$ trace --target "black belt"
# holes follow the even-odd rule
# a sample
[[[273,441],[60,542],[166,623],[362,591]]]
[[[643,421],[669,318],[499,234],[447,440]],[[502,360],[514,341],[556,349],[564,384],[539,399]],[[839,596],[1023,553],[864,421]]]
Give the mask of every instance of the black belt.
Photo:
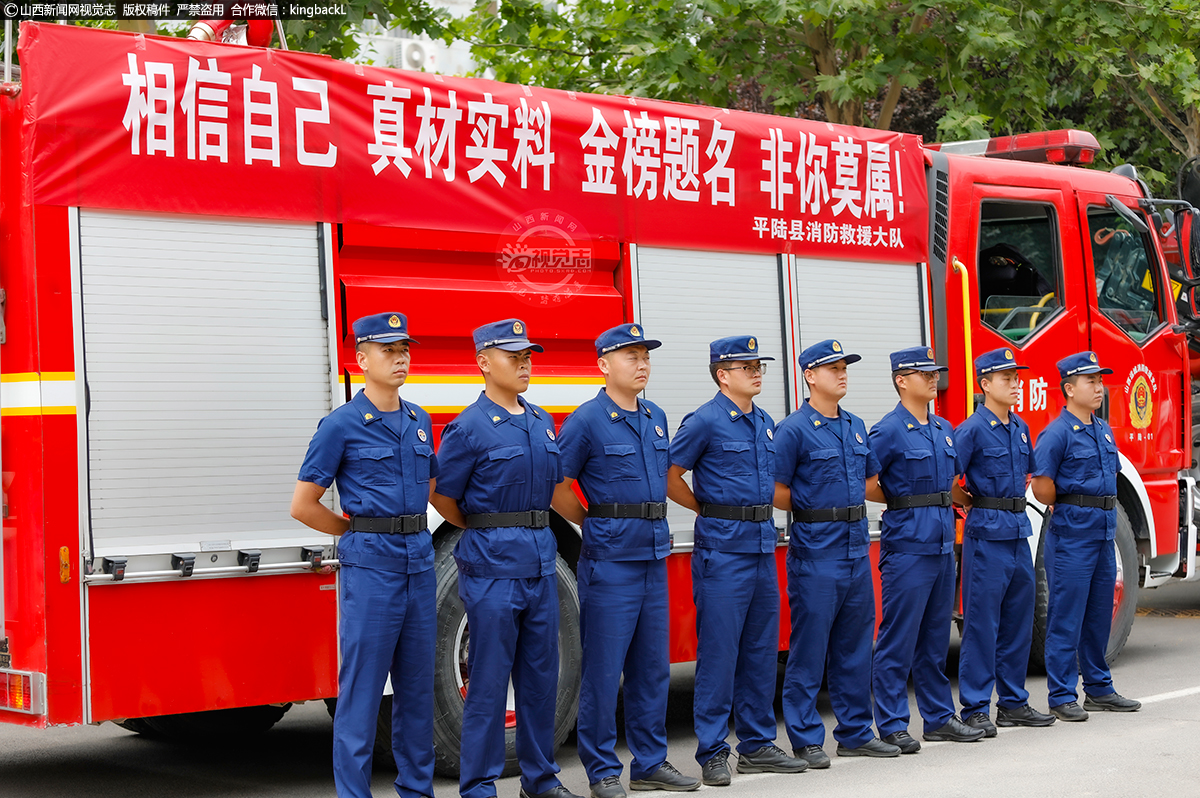
[[[771,519],[773,514],[773,505],[731,506],[704,503],[700,503],[700,516],[727,520],[760,522]]]
[[[665,519],[667,514],[667,502],[646,502],[638,504],[618,504],[614,503],[602,504],[589,504],[587,515],[593,518],[639,519],[658,520]]]
[[[427,514],[423,513],[389,518],[351,517],[349,530],[355,532],[365,532],[381,534],[399,534],[403,535],[412,534],[425,530],[428,526]]]
[[[862,504],[854,506],[818,509],[799,509],[793,508],[792,513],[795,521],[807,523],[840,521],[851,522],[858,521],[866,517],[866,504]]]
[[[470,514],[465,517],[468,527],[474,529],[508,527],[544,528],[550,525],[550,510],[534,510],[520,512]]]
[[[1002,498],[978,496],[972,498],[971,503],[973,508],[977,508],[999,510],[1011,512],[1022,512],[1026,511],[1027,501],[1025,497]]]
[[[936,493],[902,496],[887,499],[887,506],[888,510],[926,507],[948,507],[952,505],[951,495],[949,491]]]
[[[1117,503],[1117,495],[1111,495],[1098,496],[1082,494],[1059,494],[1056,499],[1056,504],[1066,504],[1092,508],[1097,508],[1105,510],[1111,510],[1115,508]]]

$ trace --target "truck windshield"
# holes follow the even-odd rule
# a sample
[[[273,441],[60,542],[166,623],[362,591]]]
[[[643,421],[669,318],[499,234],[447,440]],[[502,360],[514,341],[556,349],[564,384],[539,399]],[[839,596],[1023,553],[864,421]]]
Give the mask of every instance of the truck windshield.
[[[1151,267],[1154,262],[1150,243],[1144,235],[1132,230],[1127,222],[1105,206],[1092,206],[1088,213],[1090,243],[1099,310],[1135,341],[1141,342],[1162,323],[1160,278],[1157,269]]]

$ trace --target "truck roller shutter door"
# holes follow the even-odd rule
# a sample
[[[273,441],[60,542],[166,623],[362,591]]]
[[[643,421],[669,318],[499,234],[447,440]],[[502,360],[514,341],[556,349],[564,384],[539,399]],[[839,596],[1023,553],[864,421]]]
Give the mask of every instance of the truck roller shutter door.
[[[329,539],[304,528],[289,517],[289,504],[299,466],[318,421],[331,410],[328,322],[322,319],[321,268],[316,225],[82,211],[79,228],[85,368],[91,403],[87,419],[89,507],[94,556],[130,556],[329,544]]]

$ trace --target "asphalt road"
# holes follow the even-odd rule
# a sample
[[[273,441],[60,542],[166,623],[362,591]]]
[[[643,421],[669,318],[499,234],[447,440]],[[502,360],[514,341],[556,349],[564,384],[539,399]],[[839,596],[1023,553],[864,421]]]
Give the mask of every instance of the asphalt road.
[[[998,738],[970,744],[926,743],[920,754],[885,760],[834,758],[831,769],[795,775],[736,775],[730,788],[701,788],[715,798],[786,796],[810,792],[831,798],[870,795],[901,797],[1035,795],[1041,798],[1057,796],[1118,796],[1164,791],[1173,796],[1200,796],[1200,625],[1200,585],[1174,585],[1142,593],[1141,610],[1126,648],[1113,669],[1117,690],[1146,704],[1141,712],[1130,714],[1094,713],[1088,723],[1058,724],[1046,729],[1001,729]],[[251,744],[188,747],[147,740],[112,725],[35,730],[0,725],[0,797],[58,798],[62,796],[194,798],[290,796],[297,798],[334,795],[330,762],[331,724],[322,702],[295,707],[273,730]],[[698,776],[690,718],[691,666],[674,666],[669,722],[670,759],[684,771]],[[586,780],[571,740],[559,752],[563,783],[586,795]],[[1045,677],[1029,677],[1032,704],[1045,710]],[[373,781],[374,796],[395,795],[390,774],[380,771]],[[515,777],[498,783],[500,798],[516,798],[519,786]],[[457,783],[439,778],[434,785],[439,797],[457,795]],[[832,716],[824,699],[821,712],[832,729]],[[951,652],[951,671],[956,668],[957,638]],[[825,746],[832,754],[835,744],[830,735]],[[921,731],[917,720],[910,730]]]

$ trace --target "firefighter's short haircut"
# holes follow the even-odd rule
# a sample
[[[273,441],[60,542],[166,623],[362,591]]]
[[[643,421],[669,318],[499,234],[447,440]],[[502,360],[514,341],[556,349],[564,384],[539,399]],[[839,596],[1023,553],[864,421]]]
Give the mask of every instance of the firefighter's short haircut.
[[[1070,383],[1072,386],[1076,386],[1079,378],[1086,375],[1081,374],[1077,374],[1062,379],[1060,383],[1060,390],[1065,400],[1067,397],[1065,386]]]
[[[717,375],[717,371],[723,368],[723,364],[719,362],[711,362],[709,366],[710,375],[719,388],[720,386],[720,382]]]
[[[900,376],[904,376],[912,372],[902,369],[899,369],[892,371],[892,384],[898,396],[900,395],[900,390],[898,384],[898,379]]]

